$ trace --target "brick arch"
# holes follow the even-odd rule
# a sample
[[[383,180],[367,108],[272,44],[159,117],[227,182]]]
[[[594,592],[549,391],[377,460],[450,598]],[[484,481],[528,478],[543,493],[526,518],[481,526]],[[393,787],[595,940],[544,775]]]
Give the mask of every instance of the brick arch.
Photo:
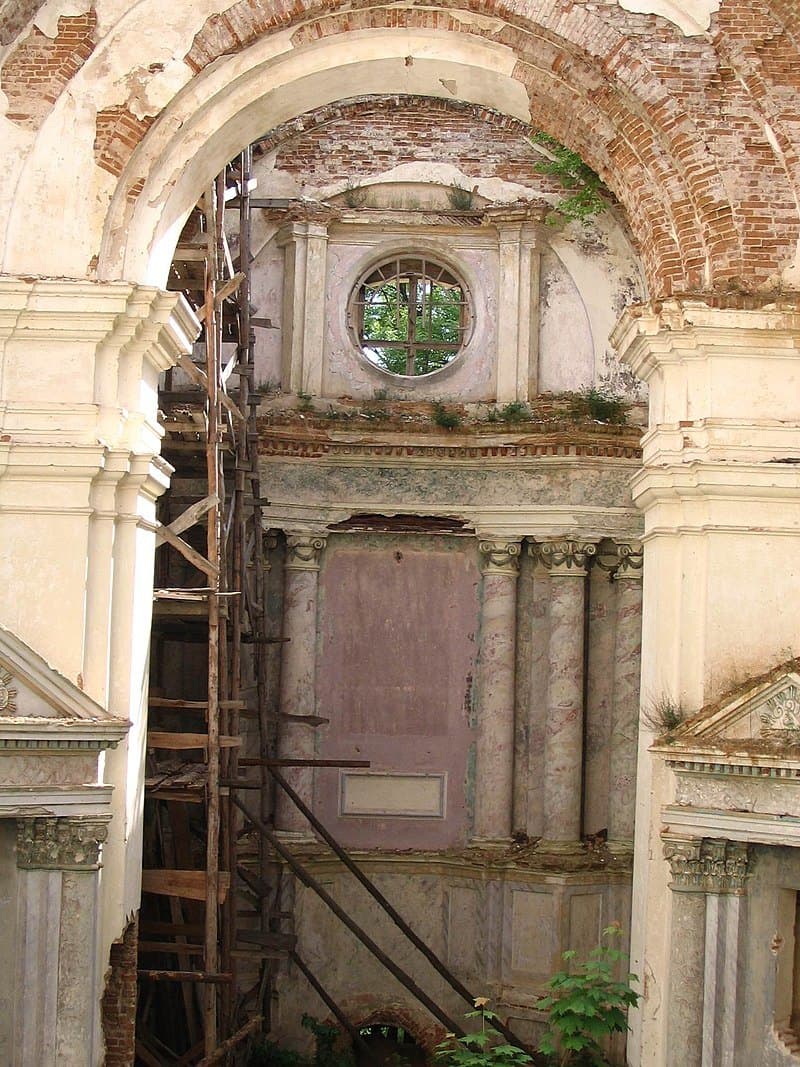
[[[643,253],[653,293],[667,294],[677,290],[699,290],[745,276],[740,240],[723,183],[711,158],[701,159],[695,147],[700,139],[666,87],[648,73],[623,35],[624,23],[609,10],[603,18],[555,4],[542,5],[535,25],[520,15],[513,4],[468,0],[460,6],[421,11],[373,8],[359,1],[342,12],[337,5],[311,3],[303,9],[304,21],[295,9],[278,8],[269,18],[255,16],[247,0],[243,0],[223,15],[210,18],[195,38],[187,60],[197,72],[221,54],[241,51],[259,34],[275,28],[296,25],[292,43],[301,46],[349,31],[413,25],[459,33],[482,33],[513,49],[520,58],[515,75],[528,89],[537,125],[576,149],[592,164],[626,207]],[[636,66],[636,90],[615,88],[608,76],[609,65],[627,58]],[[474,10],[503,19],[502,27],[477,28],[469,19]],[[610,153],[598,137],[598,129],[605,129],[614,144]],[[576,129],[584,112],[583,139],[576,140]]]
[[[475,0],[458,0],[458,8],[372,8],[366,0],[357,0],[344,11],[334,3],[276,3],[267,10],[251,0],[242,0],[223,15],[213,16],[197,33],[185,59],[199,81],[229,56],[242,54],[278,29],[290,30],[294,47],[303,49],[356,32],[419,28],[496,42],[518,55],[513,77],[527,89],[533,123],[575,148],[595,167],[626,208],[643,255],[652,294],[766,286],[780,256],[787,256],[797,235],[797,213],[786,172],[775,165],[774,155],[762,133],[750,125],[750,152],[759,151],[757,163],[770,173],[769,195],[760,187],[735,195],[730,174],[721,175],[719,162],[705,144],[711,129],[719,139],[720,118],[706,103],[719,97],[722,73],[710,63],[706,39],[688,39],[681,43],[678,67],[667,68],[674,37],[651,16],[632,16],[618,9],[604,8],[602,20],[584,8],[543,5],[536,25],[518,14],[513,3],[494,0],[480,3],[481,19],[474,19]],[[119,176],[132,202],[144,186],[145,174],[132,167],[132,153],[149,137],[150,122],[134,121],[126,108],[117,105],[97,115],[96,157],[100,166]],[[682,98],[673,93],[676,77],[686,90]],[[686,107],[686,93],[699,107]],[[647,54],[639,48],[640,40],[648,42]],[[769,102],[768,84],[761,95]]]
[[[536,124],[576,148],[594,166],[627,209],[647,267],[650,285],[654,295],[708,287],[709,240],[716,238],[720,275],[741,272],[736,256],[739,240],[730,225],[731,213],[719,190],[710,193],[711,180],[700,166],[694,170],[706,179],[699,190],[692,191],[655,129],[616,91],[608,87],[608,79],[581,55],[569,56],[569,82],[556,71],[558,55],[554,41],[522,40],[516,28],[511,34],[499,33],[495,38],[518,53],[524,44],[527,58],[537,58],[541,66],[518,60],[513,75],[526,88]],[[390,14],[382,9],[367,12],[369,29],[390,29],[416,27],[424,30],[460,27],[456,12],[404,10]],[[304,23],[300,29],[303,47],[362,27],[356,11],[351,13],[344,28],[340,17],[326,15],[316,23]],[[121,179],[134,197],[139,190],[143,175],[128,166]],[[226,36],[220,43],[228,48],[230,43]]]

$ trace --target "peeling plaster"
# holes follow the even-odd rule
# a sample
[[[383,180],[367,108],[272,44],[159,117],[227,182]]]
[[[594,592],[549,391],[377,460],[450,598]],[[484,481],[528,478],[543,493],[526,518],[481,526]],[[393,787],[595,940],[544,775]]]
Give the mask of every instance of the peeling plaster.
[[[80,16],[86,14],[91,8],[92,4],[91,0],[49,0],[36,15],[33,21],[34,26],[49,38],[54,39],[58,33],[58,23],[60,18]]]
[[[703,35],[710,27],[711,15],[719,10],[721,0],[618,0],[619,5],[625,10],[633,13],[652,14],[663,17],[677,26],[685,36]]]

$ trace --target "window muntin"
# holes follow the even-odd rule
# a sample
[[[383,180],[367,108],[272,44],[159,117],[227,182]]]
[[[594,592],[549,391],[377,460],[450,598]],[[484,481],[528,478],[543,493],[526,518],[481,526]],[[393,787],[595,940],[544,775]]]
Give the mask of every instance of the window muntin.
[[[466,342],[470,327],[470,307],[466,288],[450,269],[428,258],[409,254],[397,256],[372,269],[356,288],[351,299],[351,318],[361,351],[372,364],[392,374],[407,376],[421,376],[440,370],[457,356]]]

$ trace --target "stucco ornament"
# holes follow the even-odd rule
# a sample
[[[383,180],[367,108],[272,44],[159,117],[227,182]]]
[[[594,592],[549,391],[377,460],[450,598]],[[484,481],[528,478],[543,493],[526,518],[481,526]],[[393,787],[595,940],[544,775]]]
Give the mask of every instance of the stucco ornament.
[[[702,34],[709,29],[712,14],[719,10],[721,0],[618,0],[621,7],[628,12],[658,15],[673,23],[687,36]]]
[[[100,847],[107,837],[107,819],[97,818],[67,818],[38,817],[19,819],[17,831],[17,867],[29,869],[48,869],[89,870],[98,868]]]
[[[482,541],[478,544],[481,557],[481,568],[484,573],[502,573],[516,575],[519,571],[520,542],[516,541],[501,541]]]
[[[719,839],[678,838],[663,836],[664,858],[669,862],[672,878],[670,887],[676,891],[719,893],[735,893],[743,891],[748,865],[748,846],[742,843]]]
[[[790,684],[782,690],[768,699],[760,710],[760,716],[762,727],[765,731],[800,731],[800,693],[796,685]]]
[[[287,546],[286,565],[287,569],[308,570],[317,570],[321,562],[321,556],[326,544],[326,534],[292,534],[287,536],[286,542]]]
[[[0,715],[10,716],[15,714],[17,709],[16,705],[17,691],[11,684],[13,680],[13,676],[4,668],[0,666]]]
[[[581,542],[570,540],[542,542],[538,547],[539,558],[543,565],[552,571],[568,572],[573,571],[577,574],[582,574],[597,551],[596,545],[589,542]]]

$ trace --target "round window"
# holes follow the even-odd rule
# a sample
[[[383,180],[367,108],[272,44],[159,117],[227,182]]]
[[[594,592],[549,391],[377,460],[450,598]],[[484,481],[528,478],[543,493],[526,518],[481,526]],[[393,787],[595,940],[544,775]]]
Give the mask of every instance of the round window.
[[[420,376],[439,370],[455,359],[468,339],[470,323],[469,303],[465,286],[449,269],[427,258],[410,255],[401,255],[382,263],[359,282],[351,298],[350,321],[363,355],[374,365],[392,374],[407,376]]]

